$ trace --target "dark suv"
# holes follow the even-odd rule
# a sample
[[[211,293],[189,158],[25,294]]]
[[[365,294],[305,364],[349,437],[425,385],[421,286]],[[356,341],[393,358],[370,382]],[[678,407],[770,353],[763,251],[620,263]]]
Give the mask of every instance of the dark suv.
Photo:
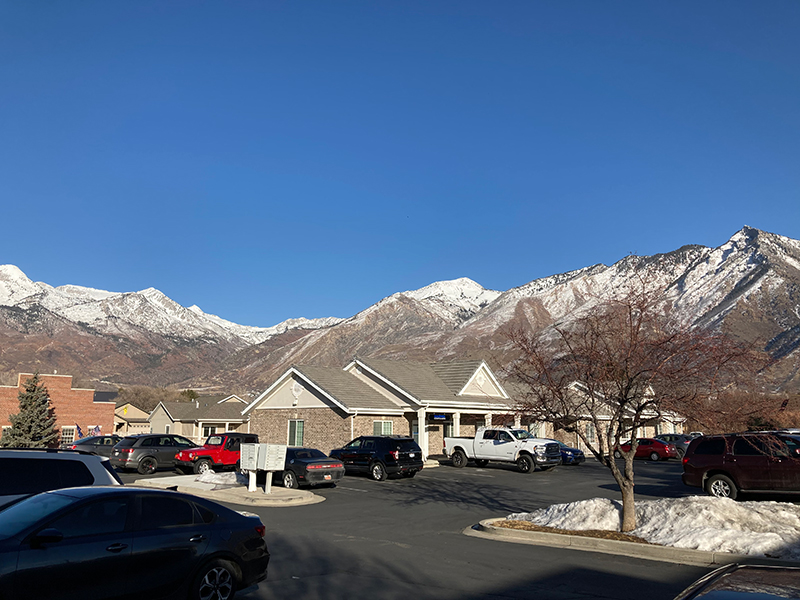
[[[143,434],[123,438],[120,442],[115,445],[110,458],[112,466],[121,470],[135,469],[141,474],[153,474],[158,468],[165,467],[174,468],[176,464],[175,455],[182,450],[195,447],[194,443],[184,437],[172,434]]]
[[[800,437],[774,432],[759,432],[700,437],[691,442],[683,459],[683,483],[689,486],[701,487],[711,495],[736,499],[740,492],[800,492]]]
[[[328,456],[341,460],[347,473],[368,473],[375,481],[384,481],[388,475],[399,474],[405,477],[414,477],[423,467],[422,453],[420,447],[412,438],[404,436],[362,436],[353,440],[342,448],[332,450]]]

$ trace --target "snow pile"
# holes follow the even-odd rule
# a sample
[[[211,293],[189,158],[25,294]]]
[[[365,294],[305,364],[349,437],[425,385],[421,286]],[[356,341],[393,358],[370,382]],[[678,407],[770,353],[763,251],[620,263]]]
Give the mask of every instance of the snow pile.
[[[248,477],[238,472],[217,473],[212,470],[209,470],[196,477],[195,481],[203,483],[206,483],[222,485],[248,485]]]
[[[725,552],[794,560],[800,560],[800,506],[779,502],[736,502],[731,500],[711,497],[692,496],[683,498],[669,498],[636,502],[637,528],[629,533],[655,544],[705,551]],[[621,501],[596,498],[590,500],[555,505],[529,513],[510,514],[506,519],[529,521],[538,525],[568,530],[619,530],[622,507]]]

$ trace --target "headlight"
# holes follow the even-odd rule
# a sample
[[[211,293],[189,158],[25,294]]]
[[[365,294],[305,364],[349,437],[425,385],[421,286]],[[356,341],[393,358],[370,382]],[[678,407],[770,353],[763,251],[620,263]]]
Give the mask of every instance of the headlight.
[[[573,453],[569,451],[565,451],[564,454],[567,456],[572,456],[573,454]]]

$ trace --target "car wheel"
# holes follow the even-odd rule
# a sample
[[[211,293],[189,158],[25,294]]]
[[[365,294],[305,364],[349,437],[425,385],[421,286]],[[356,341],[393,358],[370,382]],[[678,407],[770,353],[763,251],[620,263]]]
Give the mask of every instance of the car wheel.
[[[523,473],[530,473],[534,468],[534,462],[530,455],[522,455],[517,459],[516,463],[518,470]]]
[[[476,465],[480,468],[483,468],[487,466],[489,461],[486,459],[480,459],[475,461]]]
[[[137,469],[140,474],[145,475],[150,475],[156,472],[157,466],[156,460],[150,457],[146,457],[140,461]]]
[[[451,457],[452,463],[454,467],[459,468],[463,468],[467,463],[467,459],[466,455],[463,450],[458,449],[454,451]]]
[[[295,489],[299,488],[299,483],[297,478],[295,474],[291,471],[285,471],[282,477],[283,487],[291,489]]]
[[[649,456],[650,460],[654,462],[660,461],[661,457],[658,453],[654,451]]]
[[[618,450],[614,450],[613,455],[615,459],[619,459],[622,458],[621,452]]]
[[[202,474],[207,472],[211,470],[212,466],[210,461],[206,459],[202,459],[197,461],[194,465],[193,469],[195,474]]]
[[[711,495],[722,498],[728,498],[735,500],[738,495],[738,491],[734,482],[729,477],[719,474],[709,478],[706,483],[706,491]]]
[[[378,462],[374,462],[370,467],[370,475],[373,480],[378,481],[384,481],[387,477],[387,473],[385,468],[382,463]]]
[[[237,580],[235,567],[230,562],[222,560],[214,560],[203,567],[198,573],[192,587],[191,600],[232,600],[236,591]]]

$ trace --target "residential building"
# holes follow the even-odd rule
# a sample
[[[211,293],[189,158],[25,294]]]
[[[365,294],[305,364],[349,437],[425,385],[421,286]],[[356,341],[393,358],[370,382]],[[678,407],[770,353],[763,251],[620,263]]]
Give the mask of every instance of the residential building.
[[[234,431],[249,432],[248,416],[242,414],[246,406],[245,401],[236,395],[226,396],[202,396],[192,401],[184,402],[160,402],[148,417],[150,429],[153,433],[169,433],[181,435],[202,444],[208,436],[223,431]]]

